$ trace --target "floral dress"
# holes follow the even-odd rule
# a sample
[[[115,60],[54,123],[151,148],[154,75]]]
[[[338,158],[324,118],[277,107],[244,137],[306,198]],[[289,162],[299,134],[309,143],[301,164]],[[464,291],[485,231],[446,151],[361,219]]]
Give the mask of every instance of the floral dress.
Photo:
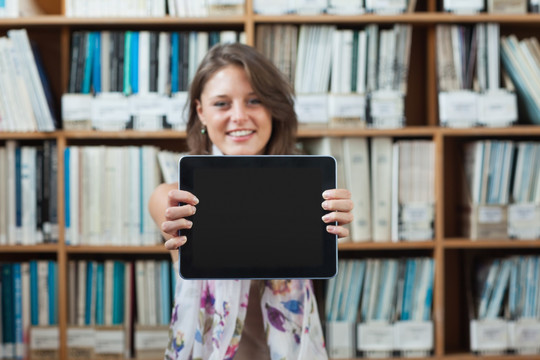
[[[212,360],[233,359],[239,344],[246,314],[251,280],[185,280],[178,278],[175,296],[175,304],[172,315],[169,344],[165,354],[165,359],[186,360]],[[263,322],[272,360],[284,360],[301,359],[310,360],[327,359],[322,330],[314,295],[311,280],[270,280],[265,282],[260,304],[263,316]]]

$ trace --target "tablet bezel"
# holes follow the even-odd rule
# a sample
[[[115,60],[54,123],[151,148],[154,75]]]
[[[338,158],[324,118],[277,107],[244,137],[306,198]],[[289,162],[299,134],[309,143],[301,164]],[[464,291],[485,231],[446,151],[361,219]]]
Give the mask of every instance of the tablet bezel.
[[[196,227],[197,213],[187,218],[195,223],[192,229],[183,229],[179,231],[180,235],[185,235],[188,239],[186,243],[178,249],[180,262],[179,271],[181,277],[185,279],[289,279],[298,278],[323,279],[333,277],[337,272],[337,236],[327,232],[325,223],[320,219],[321,232],[322,262],[321,266],[297,266],[293,264],[289,267],[269,268],[271,267],[259,268],[233,267],[229,265],[225,268],[202,268],[194,266],[191,259],[201,254],[193,254],[193,249],[189,242],[197,241]],[[319,202],[323,202],[322,194],[324,190],[336,188],[336,160],[330,156],[296,155],[285,155],[233,156],[193,155],[185,155],[179,161],[179,189],[193,192],[193,177],[196,169],[204,168],[208,169],[237,167],[260,168],[270,167],[275,168],[316,168],[321,170],[320,192],[321,197]],[[329,212],[320,207],[320,217]]]

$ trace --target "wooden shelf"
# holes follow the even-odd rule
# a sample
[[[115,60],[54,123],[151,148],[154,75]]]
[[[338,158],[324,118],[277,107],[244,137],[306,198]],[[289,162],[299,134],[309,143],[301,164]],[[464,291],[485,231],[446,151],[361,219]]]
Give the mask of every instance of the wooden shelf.
[[[0,254],[13,253],[30,253],[28,254],[37,253],[54,253],[58,252],[59,248],[59,244],[42,244],[38,245],[0,245]]]
[[[368,24],[372,23],[387,24],[404,23],[416,25],[429,25],[445,23],[467,23],[490,22],[509,24],[518,24],[540,26],[540,14],[511,15],[501,14],[492,14],[484,13],[473,15],[460,15],[448,13],[432,12],[416,12],[396,15],[387,15],[367,14],[346,16],[340,15],[295,15],[295,14],[279,16],[261,15],[254,15],[254,21],[257,23],[284,23],[301,24],[305,23],[316,24]]]
[[[164,246],[160,245],[155,245],[151,246],[66,246],[66,252],[69,254],[167,254],[170,252]]]
[[[422,242],[346,242],[337,244],[340,251],[372,250],[414,250],[435,249],[435,241],[424,241]]]
[[[48,26],[52,27],[69,26],[111,26],[115,27],[122,26],[150,26],[157,25],[161,26],[174,25],[187,25],[191,26],[210,25],[231,25],[244,26],[246,20],[246,16],[236,16],[224,17],[220,16],[208,17],[192,17],[186,18],[166,16],[162,17],[68,17],[61,15],[42,15],[38,16],[13,18],[0,18],[0,27],[35,27]]]
[[[484,239],[474,240],[458,238],[454,239],[451,238],[443,240],[443,244],[444,248],[453,249],[476,249],[489,248],[493,249],[508,248],[517,248],[521,249],[534,248],[540,248],[540,240],[494,240]]]

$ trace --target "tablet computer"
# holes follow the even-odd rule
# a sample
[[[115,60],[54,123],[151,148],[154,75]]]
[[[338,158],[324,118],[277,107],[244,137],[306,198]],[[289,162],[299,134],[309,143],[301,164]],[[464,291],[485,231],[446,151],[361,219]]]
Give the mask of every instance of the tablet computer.
[[[328,278],[334,276],[337,270],[337,236],[326,232],[326,225],[321,218],[327,212],[321,207],[323,190],[336,188],[336,160],[329,156],[187,156],[181,157],[179,164],[179,189],[191,192],[199,199],[195,214],[187,218],[194,223],[191,229],[181,230],[179,234],[187,236],[187,242],[179,248],[180,262],[180,277],[187,279],[265,279]]]

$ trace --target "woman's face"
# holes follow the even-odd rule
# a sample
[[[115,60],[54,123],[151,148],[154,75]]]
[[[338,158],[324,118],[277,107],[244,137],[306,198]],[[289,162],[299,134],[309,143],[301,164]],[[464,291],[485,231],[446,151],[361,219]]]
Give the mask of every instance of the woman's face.
[[[213,144],[219,148],[224,155],[257,155],[264,154],[265,148],[270,138],[272,130],[272,124],[271,113],[261,102],[253,90],[245,72],[240,66],[229,65],[220,69],[209,79],[204,87],[200,97],[196,102],[199,120],[206,126],[209,137]]]

